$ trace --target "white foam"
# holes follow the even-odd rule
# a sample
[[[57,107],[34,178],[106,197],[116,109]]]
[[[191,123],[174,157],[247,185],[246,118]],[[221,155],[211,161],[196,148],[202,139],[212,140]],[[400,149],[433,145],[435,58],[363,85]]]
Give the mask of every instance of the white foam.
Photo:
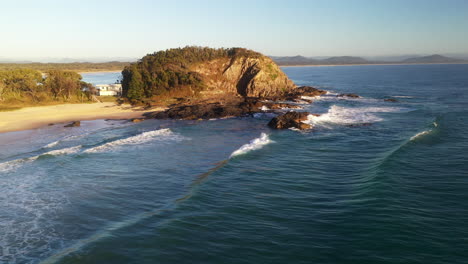
[[[28,163],[34,161],[38,158],[43,155],[54,155],[52,156],[71,154],[79,152],[82,146],[81,145],[77,146],[54,150],[35,156],[31,157],[13,160],[1,163],[0,164],[0,172],[6,172],[14,170],[20,167],[26,163]]]
[[[410,138],[410,141],[412,141],[420,137],[428,134],[432,132],[433,130],[434,129],[431,129],[427,130],[420,132],[416,134]],[[438,127],[438,123],[437,122],[433,122],[433,124],[432,124],[434,128],[437,128]]]
[[[417,139],[417,138],[430,133],[432,132],[432,129],[424,131],[423,131],[416,134],[410,138],[410,141],[412,141],[416,139]]]
[[[50,151],[43,154],[41,155],[58,155],[71,154],[79,152],[82,146],[80,145],[78,146],[77,146],[66,148],[55,150]]]
[[[23,165],[23,164],[31,162],[37,159],[38,157],[39,156],[35,156],[33,157],[13,160],[1,163],[0,164],[0,172],[8,172],[14,170],[15,170]]]
[[[304,123],[314,125],[330,123],[337,124],[342,124],[346,125],[349,124],[370,123],[382,121],[383,119],[375,115],[374,113],[387,112],[397,112],[401,111],[401,108],[393,107],[361,107],[357,108],[337,106],[338,105],[332,105],[328,110],[328,112],[319,116],[309,115],[307,121],[304,121]]]
[[[263,146],[267,145],[274,142],[270,140],[268,135],[264,133],[261,133],[261,136],[250,141],[249,143],[242,146],[231,154],[230,157],[231,158],[236,156],[245,154],[254,150],[257,150],[263,148]]]
[[[61,141],[59,140],[52,142],[44,146],[43,148],[50,148],[55,146]]]
[[[113,149],[120,146],[127,145],[137,145],[141,144],[155,140],[180,140],[184,139],[183,137],[173,133],[170,129],[166,128],[167,129],[161,129],[153,131],[145,132],[135,136],[130,137],[109,142],[99,146],[85,150],[84,153],[92,153],[105,152]]]
[[[415,98],[412,96],[393,96],[391,97],[400,98]]]
[[[271,109],[266,106],[264,104],[260,109],[260,110],[265,111],[267,111]]]

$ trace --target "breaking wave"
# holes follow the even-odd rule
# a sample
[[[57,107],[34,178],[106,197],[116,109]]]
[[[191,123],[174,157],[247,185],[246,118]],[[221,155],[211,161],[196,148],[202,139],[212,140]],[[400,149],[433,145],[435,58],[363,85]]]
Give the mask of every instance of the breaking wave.
[[[77,146],[66,148],[55,150],[50,151],[43,154],[41,155],[58,155],[71,154],[79,152],[82,146],[80,145],[78,146]]]
[[[262,133],[260,137],[252,140],[249,143],[242,146],[231,154],[230,157],[231,158],[236,156],[245,154],[254,150],[257,150],[263,148],[263,146],[267,145],[275,141],[270,140],[268,135],[264,133]]]
[[[415,134],[415,135],[410,138],[410,141],[412,141],[416,139],[421,137],[422,136],[429,134],[434,131],[433,130],[433,129],[438,127],[438,126],[437,122],[433,122],[433,128],[431,129],[426,130]]]
[[[71,154],[79,152],[82,146],[81,145],[77,146],[54,150],[47,152],[34,156],[26,158],[17,159],[1,163],[0,164],[0,172],[6,172],[14,170],[18,168],[27,163],[33,162],[34,161],[40,157],[46,155],[54,155],[52,156]]]
[[[305,123],[313,125],[330,123],[335,124],[342,124],[346,125],[350,124],[369,123],[378,122],[384,120],[376,115],[374,113],[391,112],[399,112],[403,109],[396,107],[361,107],[355,108],[332,105],[328,110],[328,112],[319,116],[309,115],[307,121],[304,121]]]
[[[84,153],[96,153],[103,152],[125,145],[137,145],[148,142],[154,140],[162,140],[160,141],[169,140],[174,140],[179,141],[185,138],[172,132],[170,129],[166,128],[167,129],[161,129],[153,131],[145,132],[135,136],[130,137],[109,142],[102,145],[85,150]]]

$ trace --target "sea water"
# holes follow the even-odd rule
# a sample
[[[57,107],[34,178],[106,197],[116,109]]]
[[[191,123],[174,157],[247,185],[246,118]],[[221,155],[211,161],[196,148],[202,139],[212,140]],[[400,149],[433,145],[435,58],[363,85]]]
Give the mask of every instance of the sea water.
[[[328,95],[312,98],[313,104],[299,104],[303,109],[320,116],[310,116],[306,122],[314,126],[311,131],[270,130],[266,125],[271,118],[270,113],[258,114],[253,117],[200,121],[150,120],[136,124],[117,120],[82,121],[82,127],[66,128],[61,124],[25,131],[0,134],[0,263],[466,263],[468,258],[468,65],[383,65],[377,66],[294,67],[282,69],[299,85],[312,85],[329,91]],[[113,76],[86,74],[85,81],[106,83],[120,76],[112,72]],[[335,97],[341,93],[358,93],[362,98]],[[384,102],[392,97],[399,102]]]

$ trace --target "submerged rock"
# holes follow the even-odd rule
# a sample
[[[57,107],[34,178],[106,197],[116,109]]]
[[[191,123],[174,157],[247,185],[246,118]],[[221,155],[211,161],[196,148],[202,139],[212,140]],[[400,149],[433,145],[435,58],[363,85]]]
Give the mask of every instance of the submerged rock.
[[[80,121],[75,121],[71,122],[71,123],[64,126],[65,127],[80,127],[81,124]]]
[[[398,102],[398,100],[393,98],[388,98],[383,100],[386,102]]]
[[[312,126],[302,122],[307,120],[310,113],[306,112],[289,112],[284,114],[283,114],[276,117],[271,120],[268,124],[269,127],[276,129],[281,129],[296,128],[301,130],[308,129],[312,128]]]

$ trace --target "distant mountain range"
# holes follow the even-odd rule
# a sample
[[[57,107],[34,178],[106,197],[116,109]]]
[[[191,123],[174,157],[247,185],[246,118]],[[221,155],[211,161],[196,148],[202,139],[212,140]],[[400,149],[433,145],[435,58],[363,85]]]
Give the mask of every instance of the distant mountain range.
[[[371,60],[365,59],[361,57],[347,56],[343,56],[331,57],[323,59],[312,58],[308,57],[300,56],[287,56],[283,57],[279,56],[270,56],[277,64],[282,66],[303,65],[340,65],[363,64],[424,64],[451,63],[468,63],[468,59],[460,59],[448,57],[436,54],[428,56],[423,56],[407,58],[402,60],[395,61],[377,60]]]

